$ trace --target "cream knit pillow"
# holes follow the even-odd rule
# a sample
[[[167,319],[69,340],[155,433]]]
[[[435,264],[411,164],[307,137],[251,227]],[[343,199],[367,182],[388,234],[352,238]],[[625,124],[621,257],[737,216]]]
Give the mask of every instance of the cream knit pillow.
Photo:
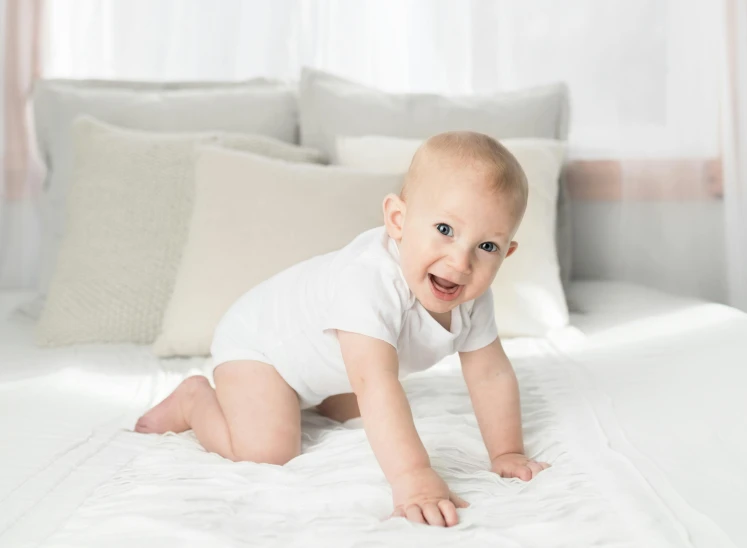
[[[344,168],[291,163],[212,147],[199,147],[196,163],[196,192],[194,213],[172,297],[164,317],[162,331],[153,348],[158,356],[209,354],[214,329],[223,314],[238,297],[267,278],[300,261],[341,248],[364,231],[383,224],[382,201],[387,193],[400,191],[401,175],[377,174]]]
[[[194,148],[197,143],[216,143],[298,162],[319,162],[321,156],[315,151],[287,144],[264,136],[215,133],[181,134],[153,133],[119,128],[86,117],[75,120],[72,137],[75,157],[73,180],[67,204],[67,224],[45,306],[36,331],[38,344],[49,346],[94,342],[121,342],[150,343],[155,339],[172,290],[191,214],[194,190]]]

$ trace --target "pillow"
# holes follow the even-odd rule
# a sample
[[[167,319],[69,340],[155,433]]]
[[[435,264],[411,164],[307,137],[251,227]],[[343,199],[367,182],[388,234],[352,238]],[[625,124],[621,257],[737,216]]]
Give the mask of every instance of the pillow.
[[[504,139],[500,142],[516,157],[527,175],[530,190],[526,213],[515,238],[520,243],[517,251],[503,263],[492,286],[498,330],[502,337],[529,336],[544,336],[548,331],[568,324],[568,310],[560,278],[554,235],[558,179],[564,160],[565,144],[561,141],[541,139]],[[380,172],[403,173],[408,169],[412,156],[423,141],[372,136],[339,138],[336,156],[341,165]]]
[[[196,162],[196,192],[194,213],[173,293],[164,317],[162,331],[154,345],[154,352],[160,356],[208,355],[214,330],[225,311],[244,293],[264,280],[302,260],[341,248],[366,230],[383,224],[382,201],[386,194],[400,191],[401,175],[376,174],[343,168],[296,164],[209,147],[200,147]]]
[[[562,83],[516,91],[477,96],[449,97],[427,94],[391,94],[364,86],[317,70],[305,69],[302,74],[299,93],[299,109],[301,132],[301,143],[321,150],[335,162],[335,137],[379,135],[394,137],[424,139],[441,132],[452,130],[469,130],[482,132],[498,139],[526,137],[567,140],[569,125],[569,96],[567,86]],[[568,285],[570,281],[572,260],[570,203],[562,186],[559,191],[557,232],[556,236],[563,281]]]
[[[217,133],[181,134],[151,133],[119,128],[83,116],[74,123],[72,137],[75,154],[75,168],[67,206],[67,226],[45,304],[36,331],[37,343],[46,346],[91,342],[120,342],[151,343],[155,339],[172,290],[191,214],[194,190],[193,152],[196,143],[215,143],[299,162],[321,161],[319,153],[262,136],[246,136]]]
[[[127,82],[41,80],[35,86],[32,99],[36,137],[41,158],[46,165],[47,173],[41,202],[42,222],[40,269],[40,294],[46,294],[64,230],[66,196],[71,182],[73,154],[70,131],[73,122],[79,115],[88,114],[106,122],[135,129],[170,132],[225,131],[263,135],[291,143],[297,142],[297,112],[295,90],[276,82],[257,80],[240,83],[178,83],[170,84]]]

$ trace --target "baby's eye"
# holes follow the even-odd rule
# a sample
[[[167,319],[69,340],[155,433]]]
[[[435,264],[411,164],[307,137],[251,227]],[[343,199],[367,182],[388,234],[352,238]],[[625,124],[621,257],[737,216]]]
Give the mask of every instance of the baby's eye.
[[[480,245],[480,249],[481,249],[488,252],[494,252],[498,251],[498,249],[497,245],[491,242],[485,242],[481,244]]]
[[[453,228],[449,225],[444,223],[440,223],[436,225],[437,230],[442,234],[446,236],[453,236]]]

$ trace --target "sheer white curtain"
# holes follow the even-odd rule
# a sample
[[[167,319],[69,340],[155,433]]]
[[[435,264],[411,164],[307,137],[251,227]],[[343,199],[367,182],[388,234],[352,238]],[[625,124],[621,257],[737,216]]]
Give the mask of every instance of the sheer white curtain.
[[[744,305],[744,244],[745,151],[735,146],[734,136],[745,137],[744,96],[727,87],[737,81],[726,55],[744,42],[745,24],[733,30],[735,39],[725,44],[724,32],[737,3],[743,12],[744,0],[530,0],[519,2],[508,0],[388,0],[328,1],[278,0],[222,0],[219,4],[198,0],[55,0],[47,2],[44,68],[47,77],[179,80],[238,80],[260,75],[295,80],[303,64],[324,69],[390,91],[426,91],[450,94],[483,93],[565,80],[572,92],[569,181],[574,199],[575,277],[629,280],[687,294]],[[727,132],[722,118],[727,95],[742,115]],[[726,190],[721,183],[722,160],[726,160]]]
[[[267,76],[294,81],[302,65],[322,67],[389,90],[432,89],[456,93],[472,91],[472,5],[492,9],[490,1],[459,4],[451,1],[417,0],[411,2],[363,0],[353,2],[322,0],[312,2],[297,0],[222,0],[219,4],[196,0],[53,0],[46,5],[47,37],[45,52],[45,73],[52,77],[87,78],[91,77],[142,80],[238,80],[256,76]]]
[[[38,68],[39,32],[41,16],[41,0],[0,0],[0,80],[3,84],[0,90],[0,190],[0,289],[32,286],[36,277],[37,251],[39,243],[39,218],[37,209],[38,197],[41,186],[41,175],[39,167],[33,160],[28,111],[26,100]]]
[[[726,39],[725,48],[728,54],[724,60],[724,72],[727,76],[724,97],[724,146],[725,214],[727,261],[727,272],[730,303],[747,311],[747,0],[729,0],[726,5],[727,30],[724,34]]]

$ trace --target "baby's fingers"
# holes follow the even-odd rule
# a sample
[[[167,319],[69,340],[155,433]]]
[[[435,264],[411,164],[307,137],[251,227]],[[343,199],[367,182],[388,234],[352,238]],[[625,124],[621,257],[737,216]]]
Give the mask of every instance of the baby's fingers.
[[[518,465],[510,469],[506,475],[503,475],[503,477],[511,477],[520,479],[524,481],[530,481],[533,476],[533,470],[529,466],[529,464],[525,465]]]
[[[402,507],[395,508],[391,517],[403,517],[412,522],[444,527],[445,526],[450,527],[456,525],[459,521],[456,509],[457,506],[463,508],[468,506],[469,504],[457,496],[452,494],[452,498],[457,500],[441,500],[437,503],[425,503],[421,505],[414,504],[410,505],[403,509]]]
[[[416,505],[409,505],[405,510],[406,518],[410,521],[417,523],[425,524],[426,522],[420,507]]]
[[[442,514],[444,518],[447,527],[453,526],[457,524],[459,520],[454,503],[450,500],[442,500],[438,502],[438,507]]]
[[[422,505],[422,511],[425,518],[428,524],[434,526],[438,526],[442,527],[445,526],[445,521],[441,511],[439,507],[436,503],[430,502],[432,503],[426,503]]]
[[[528,468],[530,469],[532,474],[530,479],[537,476],[541,471],[545,469],[545,467],[543,467],[541,463],[533,462],[535,461],[531,461],[527,463]]]
[[[457,495],[453,493],[450,493],[449,500],[454,504],[456,508],[467,508],[470,504]]]
[[[398,508],[395,508],[390,517],[397,517],[406,518],[405,510],[401,507],[396,507]]]

